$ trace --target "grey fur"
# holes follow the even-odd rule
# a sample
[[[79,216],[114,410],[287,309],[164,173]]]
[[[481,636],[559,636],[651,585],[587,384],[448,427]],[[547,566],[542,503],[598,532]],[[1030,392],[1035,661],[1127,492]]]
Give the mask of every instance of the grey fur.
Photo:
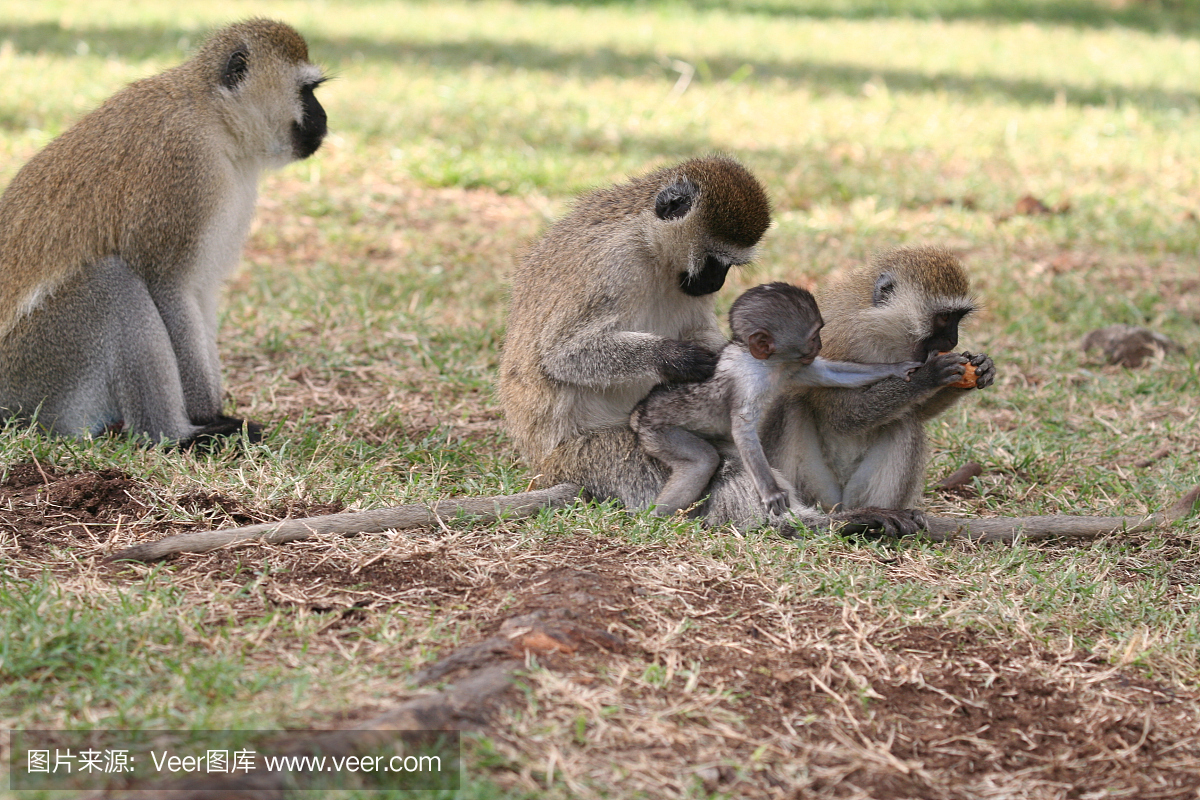
[[[805,289],[775,282],[748,290],[734,303],[729,316],[734,339],[723,348],[715,375],[705,382],[656,388],[633,410],[630,421],[644,450],[670,467],[670,476],[655,500],[655,513],[668,516],[697,503],[720,463],[719,451],[711,442],[731,441],[767,512],[781,516],[789,506],[789,493],[768,462],[757,432],[763,413],[782,393],[821,387],[861,387],[892,376],[905,380],[921,363],[870,364],[830,361],[819,357],[822,320],[815,301]]]

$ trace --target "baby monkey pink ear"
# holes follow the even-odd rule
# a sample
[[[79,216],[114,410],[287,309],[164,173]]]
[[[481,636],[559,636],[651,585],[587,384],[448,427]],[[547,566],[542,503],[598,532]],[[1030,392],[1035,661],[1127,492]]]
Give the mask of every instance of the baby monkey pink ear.
[[[775,343],[771,333],[763,329],[759,329],[751,333],[747,338],[747,342],[750,353],[756,359],[763,360],[768,358],[776,352]]]

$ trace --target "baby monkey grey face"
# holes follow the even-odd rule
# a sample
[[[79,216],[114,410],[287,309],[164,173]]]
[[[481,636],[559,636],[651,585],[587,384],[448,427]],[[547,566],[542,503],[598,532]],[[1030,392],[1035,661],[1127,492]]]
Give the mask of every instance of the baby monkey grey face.
[[[750,288],[736,300],[730,310],[730,323],[734,341],[746,345],[753,357],[760,360],[775,357],[781,360],[810,364],[819,355],[821,348],[820,332],[824,323],[813,295],[804,289],[782,282],[775,282]]]

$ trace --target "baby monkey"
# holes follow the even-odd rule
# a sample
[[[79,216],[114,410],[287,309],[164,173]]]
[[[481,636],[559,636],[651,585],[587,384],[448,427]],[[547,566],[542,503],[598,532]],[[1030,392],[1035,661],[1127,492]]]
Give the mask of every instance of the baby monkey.
[[[758,434],[759,419],[781,393],[800,387],[862,387],[890,377],[906,380],[922,363],[864,364],[820,359],[822,318],[812,293],[781,281],[751,288],[736,299],[729,313],[733,339],[722,348],[715,374],[704,382],[657,386],[633,410],[630,422],[645,450],[671,468],[670,477],[655,500],[655,514],[666,516],[697,503],[720,463],[718,450],[711,442],[732,440],[769,513],[782,514],[788,508],[788,494],[779,485],[766,459]]]

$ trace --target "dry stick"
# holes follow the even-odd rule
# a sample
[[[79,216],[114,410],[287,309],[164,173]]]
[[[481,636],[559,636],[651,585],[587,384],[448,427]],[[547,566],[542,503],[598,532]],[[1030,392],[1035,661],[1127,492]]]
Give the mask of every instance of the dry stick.
[[[445,517],[452,517],[460,513],[481,522],[505,518],[517,519],[531,516],[543,508],[562,506],[578,496],[581,488],[577,484],[563,483],[546,489],[505,496],[484,498],[472,497],[442,500],[427,505],[419,504],[328,515],[299,520],[285,520],[232,529],[181,534],[127,548],[112,555],[107,560],[153,561],[177,553],[203,553],[233,544],[254,541],[272,544],[281,544],[325,533],[352,535],[418,527],[432,524]]]
[[[430,505],[411,505],[260,524],[241,528],[178,535],[128,548],[110,556],[108,560],[128,560],[151,561],[182,552],[202,553],[237,543],[253,541],[278,544],[305,539],[323,533],[334,533],[348,536],[430,525],[447,516],[460,513],[490,522],[501,517],[517,519],[531,516],[544,507],[561,507],[580,494],[579,484],[563,483],[547,489],[491,498],[471,497],[439,501]],[[927,536],[936,542],[962,538],[983,542],[1012,542],[1018,539],[1034,541],[1050,538],[1093,538],[1113,533],[1144,531],[1187,516],[1200,498],[1199,484],[1165,512],[1144,517],[1089,517],[1060,515],[966,519],[928,516]]]
[[[965,464],[942,480],[935,484],[935,488],[943,490],[955,490],[969,486],[974,477],[979,477],[983,472],[983,467],[979,463],[972,461]]]
[[[1147,457],[1133,462],[1133,466],[1137,468],[1144,468],[1169,455],[1172,449],[1170,445],[1165,445],[1157,450]]]
[[[965,538],[981,542],[1012,542],[1019,539],[1032,541],[1053,538],[1093,538],[1115,533],[1144,531],[1189,516],[1200,497],[1200,485],[1196,485],[1166,511],[1143,517],[1090,517],[1059,515],[1007,518],[956,519],[929,516],[927,534],[933,541],[945,541],[957,538]]]

